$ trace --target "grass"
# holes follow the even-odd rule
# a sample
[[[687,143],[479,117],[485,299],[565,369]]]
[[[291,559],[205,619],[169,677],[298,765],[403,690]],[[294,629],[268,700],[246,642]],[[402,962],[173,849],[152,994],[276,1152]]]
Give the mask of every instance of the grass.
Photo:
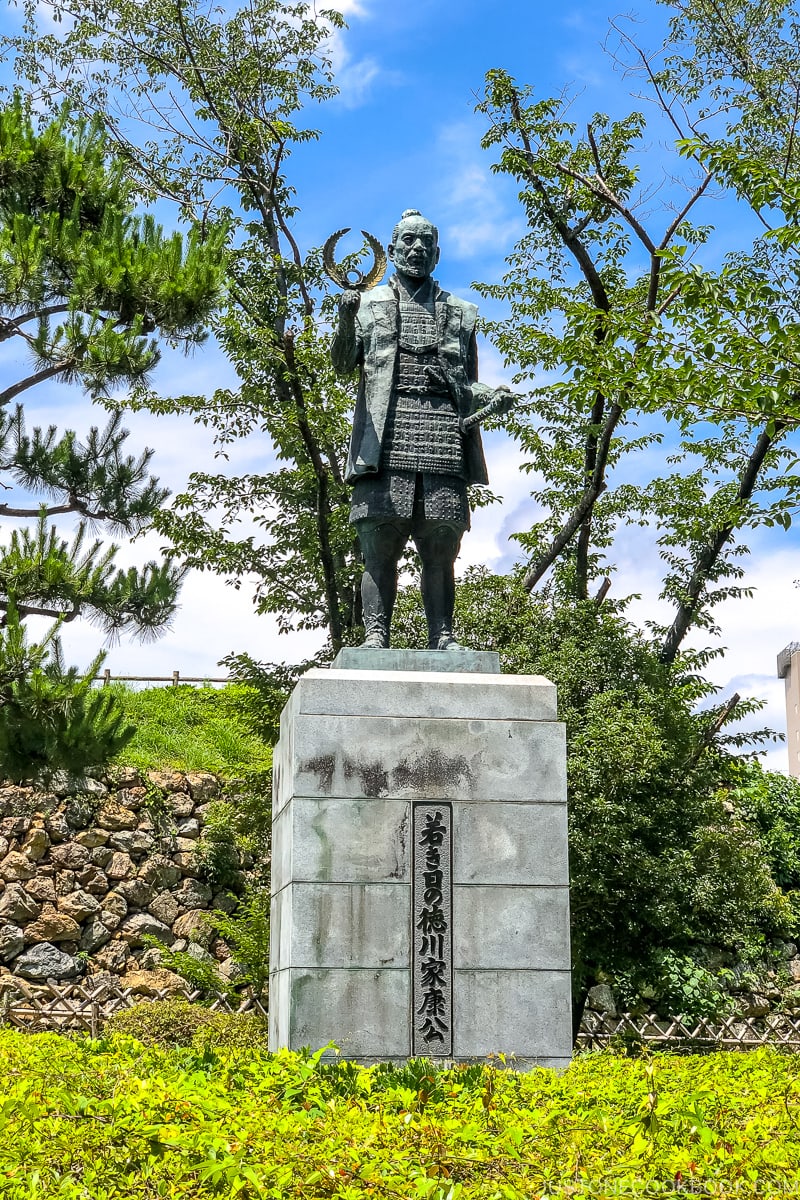
[[[116,683],[113,688],[120,700],[126,717],[137,728],[133,739],[114,761],[141,769],[172,769],[182,771],[205,771],[228,777],[238,777],[249,771],[266,770],[271,766],[272,749],[248,728],[247,707],[254,691],[244,685],[233,684],[218,688],[185,685],[158,687],[137,691]]]

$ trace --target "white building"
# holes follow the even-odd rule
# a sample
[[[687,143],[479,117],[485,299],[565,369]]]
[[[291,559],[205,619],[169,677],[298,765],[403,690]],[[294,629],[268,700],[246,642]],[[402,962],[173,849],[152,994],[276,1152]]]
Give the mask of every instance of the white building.
[[[792,642],[781,651],[777,659],[777,667],[778,677],[785,680],[785,688],[787,731],[787,743],[790,775],[800,778],[800,642]]]

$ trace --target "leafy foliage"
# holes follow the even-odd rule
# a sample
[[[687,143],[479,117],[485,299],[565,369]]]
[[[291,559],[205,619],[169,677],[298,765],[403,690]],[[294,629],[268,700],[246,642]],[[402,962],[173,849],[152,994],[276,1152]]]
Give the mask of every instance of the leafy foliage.
[[[540,521],[517,537],[531,558],[526,584],[532,589],[554,565],[578,600],[588,598],[592,582],[614,569],[608,556],[628,525],[650,526],[665,566],[662,594],[675,608],[672,623],[661,630],[660,657],[672,663],[692,625],[715,631],[713,607],[726,597],[743,595],[741,562],[748,528],[789,525],[800,498],[789,435],[797,427],[797,277],[792,247],[775,235],[735,251],[716,269],[713,228],[691,223],[711,184],[730,184],[712,153],[682,139],[674,169],[665,168],[662,179],[650,170],[643,139],[653,135],[639,112],[616,119],[596,113],[584,134],[566,116],[566,101],[538,97],[501,70],[491,70],[479,108],[490,124],[482,143],[498,153],[494,169],[516,179],[529,228],[512,252],[503,281],[481,286],[485,294],[510,301],[511,316],[488,327],[509,366],[532,385],[528,405],[510,422],[536,481],[534,495],[544,512]],[[650,73],[657,100],[675,125],[674,94]],[[656,464],[648,482],[632,484],[628,459]],[[732,135],[726,144],[729,162],[747,154]],[[792,103],[780,97],[784,114]]]
[[[179,1002],[170,1002],[176,1019],[163,1016],[164,1005],[143,1005],[113,1020],[139,1026],[150,1045],[118,1033],[95,1041],[3,1031],[0,1046],[7,1071],[7,1093],[1,1108],[0,1168],[9,1200],[162,1197],[167,1200],[224,1196],[308,1197],[444,1200],[521,1200],[535,1197],[688,1192],[743,1196],[792,1193],[800,1147],[796,1118],[800,1089],[796,1058],[769,1051],[696,1057],[621,1058],[608,1053],[583,1056],[561,1075],[542,1069],[525,1074],[478,1065],[444,1071],[419,1060],[399,1069],[320,1061],[320,1053],[266,1055],[253,1022],[205,1015],[200,1029],[179,1017]],[[163,1048],[171,1026],[180,1032],[183,1048]]]
[[[147,194],[171,197],[200,222],[218,219],[230,224],[237,252],[230,256],[228,303],[214,329],[240,379],[237,389],[220,389],[211,397],[181,397],[169,402],[140,387],[133,402],[156,411],[184,411],[212,429],[222,455],[230,444],[256,431],[268,434],[280,467],[241,474],[196,471],[171,506],[157,514],[157,525],[189,565],[229,576],[237,587],[252,577],[257,609],[276,614],[281,628],[324,628],[334,649],[356,637],[361,624],[358,547],[348,520],[349,497],[342,478],[354,386],[338,381],[329,360],[327,324],[332,310],[317,250],[301,251],[292,228],[298,204],[287,173],[292,149],[317,137],[300,118],[304,106],[333,96],[329,37],[344,25],[340,13],[304,3],[258,0],[229,11],[200,0],[158,0],[145,6],[134,0],[104,0],[91,6],[56,0],[49,9],[64,22],[55,36],[40,28],[38,5],[25,3],[26,33],[13,41],[20,73],[57,107],[64,95],[85,116],[99,119],[125,149],[130,168]],[[244,513],[258,534],[239,528]]]
[[[75,667],[65,668],[55,626],[41,643],[29,643],[14,607],[8,609],[6,624],[0,628],[0,777],[15,780],[45,778],[56,769],[79,775],[89,766],[105,762],[129,743],[134,731],[113,696],[92,689],[92,680],[102,660],[98,657],[82,676]]]
[[[25,503],[12,498],[0,505],[0,516],[16,522],[31,519],[33,528],[15,528],[0,551],[0,654],[9,677],[0,711],[0,771],[17,778],[58,766],[77,771],[103,762],[123,747],[132,734],[113,693],[93,694],[89,685],[103,658],[96,659],[85,678],[64,664],[56,635],[59,625],[85,615],[112,637],[127,629],[142,637],[156,636],[172,618],[183,570],[169,560],[123,571],[114,567],[116,548],[88,538],[89,527],[104,525],[118,535],[143,530],[168,494],[148,472],[152,451],[130,456],[119,414],[113,414],[104,430],[92,427],[82,442],[73,431],[27,429],[22,406],[10,403],[36,386],[76,384],[93,399],[109,399],[117,388],[144,384],[160,356],[160,338],[188,349],[200,343],[220,290],[224,227],[166,236],[150,215],[133,216],[136,199],[123,159],[113,155],[98,122],[76,119],[67,106],[50,120],[36,120],[17,91],[0,110],[0,339],[30,360],[0,393],[0,471],[10,482],[3,486],[31,493],[38,499]],[[36,615],[56,622],[40,644],[26,644],[20,622]],[[63,539],[49,519],[75,513],[81,520],[72,540]]]
[[[250,985],[257,997],[263,996],[268,986],[269,972],[270,892],[265,886],[249,886],[233,915],[215,912],[212,919],[214,929],[231,948],[234,960],[245,969],[246,975],[242,981]]]
[[[686,958],[709,945],[733,949],[759,937],[787,934],[792,910],[770,876],[770,860],[754,827],[725,805],[724,783],[734,787],[741,768],[725,744],[744,740],[717,730],[720,707],[696,708],[712,691],[686,660],[674,666],[661,662],[656,648],[611,605],[576,600],[552,590],[531,598],[524,587],[523,571],[503,578],[475,568],[463,578],[457,598],[456,627],[465,644],[498,651],[504,671],[544,675],[558,686],[559,717],[566,722],[569,817],[573,974],[578,1014],[587,988],[607,976],[623,976],[639,987],[664,979],[665,953]],[[412,645],[421,616],[415,590],[407,589],[398,604],[398,626]],[[725,714],[728,720],[753,707],[746,704]]]

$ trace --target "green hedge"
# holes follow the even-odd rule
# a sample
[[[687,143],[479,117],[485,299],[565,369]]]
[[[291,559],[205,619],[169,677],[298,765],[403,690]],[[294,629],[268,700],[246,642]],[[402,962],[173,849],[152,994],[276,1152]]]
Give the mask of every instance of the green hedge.
[[[746,1054],[628,1059],[605,1053],[582,1056],[562,1076],[542,1069],[526,1074],[480,1066],[437,1072],[418,1060],[399,1070],[321,1064],[315,1056],[269,1055],[253,1047],[163,1049],[118,1034],[97,1041],[0,1032],[4,1086],[0,1109],[0,1195],[15,1200],[137,1200],[214,1197],[287,1199],[317,1197],[446,1200],[696,1194],[729,1197],[796,1195],[800,1153],[800,1060],[765,1049]]]

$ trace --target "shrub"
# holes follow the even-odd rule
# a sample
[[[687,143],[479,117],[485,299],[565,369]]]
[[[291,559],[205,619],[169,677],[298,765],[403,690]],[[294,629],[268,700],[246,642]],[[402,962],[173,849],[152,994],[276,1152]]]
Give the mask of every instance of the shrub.
[[[174,997],[166,1000],[138,1003],[134,1007],[114,1013],[106,1023],[106,1032],[125,1034],[136,1038],[145,1044],[166,1046],[191,1045],[194,1038],[200,1028],[214,1017],[207,1009],[191,1003],[183,997]]]
[[[210,1049],[228,1049],[239,1050],[252,1049],[267,1050],[268,1031],[266,1021],[257,1014],[216,1012],[190,1002],[181,996],[160,1001],[143,1002],[113,1015],[106,1024],[106,1033],[131,1036],[146,1045],[167,1047],[188,1046],[200,1052]]]

